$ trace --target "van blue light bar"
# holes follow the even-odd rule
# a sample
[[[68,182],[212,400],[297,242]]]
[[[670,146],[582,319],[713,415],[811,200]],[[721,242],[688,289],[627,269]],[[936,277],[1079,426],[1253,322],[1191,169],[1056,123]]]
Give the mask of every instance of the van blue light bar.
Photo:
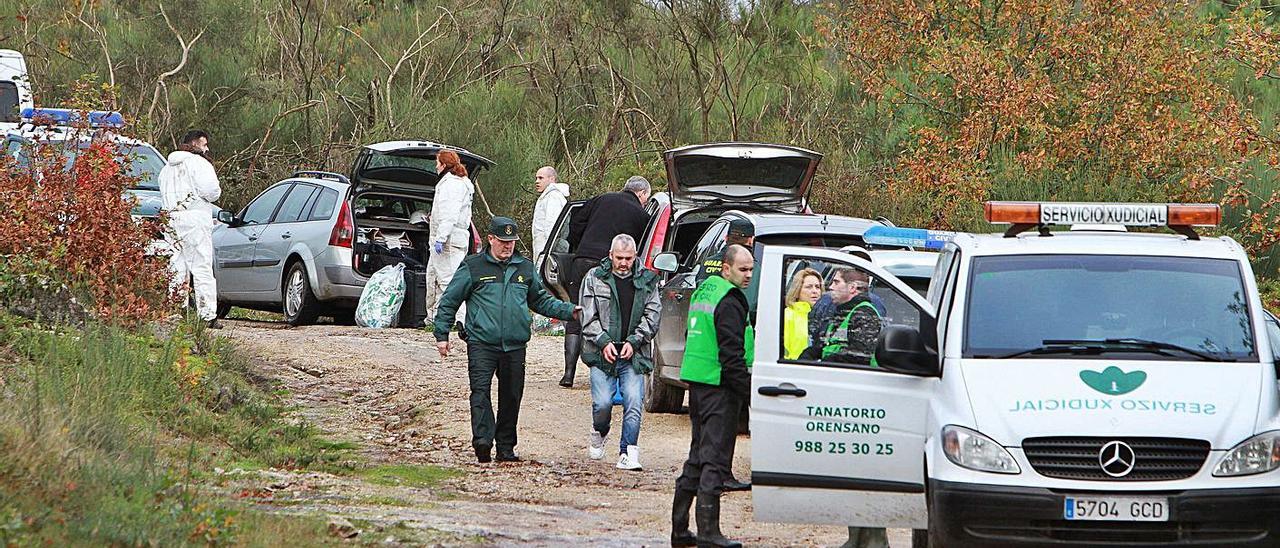
[[[21,116],[24,122],[33,123],[39,118],[46,118],[52,121],[54,125],[71,125],[79,121],[82,112],[74,109],[56,108],[32,108],[28,107],[21,110]],[[119,128],[124,126],[124,120],[121,113],[109,111],[88,111],[89,126],[94,128],[109,127]]]
[[[873,245],[887,245],[904,246],[928,249],[942,249],[946,243],[952,240],[957,232],[882,226],[872,226],[865,231],[862,237],[865,243]]]

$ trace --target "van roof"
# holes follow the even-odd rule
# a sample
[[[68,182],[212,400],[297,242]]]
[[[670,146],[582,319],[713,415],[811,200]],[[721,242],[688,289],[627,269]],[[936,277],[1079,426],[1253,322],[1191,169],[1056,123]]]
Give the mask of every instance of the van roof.
[[[1248,261],[1247,255],[1238,242],[1226,236],[1193,240],[1184,235],[1146,232],[1109,232],[1055,231],[1049,236],[1042,236],[1033,230],[1011,237],[1006,237],[1002,234],[958,234],[952,242],[963,252],[975,256],[998,255],[1065,254],[1097,254],[1218,258]]]

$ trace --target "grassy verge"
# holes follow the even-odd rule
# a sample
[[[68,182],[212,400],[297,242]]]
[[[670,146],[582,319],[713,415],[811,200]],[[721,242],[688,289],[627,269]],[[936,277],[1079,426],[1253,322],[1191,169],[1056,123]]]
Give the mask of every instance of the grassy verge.
[[[52,329],[10,316],[0,316],[0,455],[0,545],[99,545],[270,544],[289,537],[290,543],[313,544],[326,539],[323,526],[302,518],[265,517],[211,496],[200,487],[203,471],[225,462],[283,468],[353,472],[357,467],[348,445],[325,441],[308,424],[287,420],[275,399],[250,383],[246,361],[197,326],[185,322],[165,336],[143,335],[95,325],[82,330]]]

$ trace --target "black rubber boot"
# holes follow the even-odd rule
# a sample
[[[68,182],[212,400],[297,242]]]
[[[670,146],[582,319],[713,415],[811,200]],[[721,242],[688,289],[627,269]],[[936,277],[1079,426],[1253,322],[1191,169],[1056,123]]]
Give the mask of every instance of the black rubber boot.
[[[751,484],[748,482],[742,482],[731,476],[725,481],[722,487],[724,491],[751,491]]]
[[[689,529],[690,510],[696,495],[696,491],[684,491],[677,486],[672,505],[672,524],[671,547],[692,547],[697,545],[696,537]]]
[[[582,344],[582,339],[581,335],[573,334],[565,335],[565,341],[564,345],[565,353],[565,374],[559,382],[559,385],[566,388],[571,388],[575,379],[576,367],[581,352]]]
[[[738,548],[742,547],[742,543],[725,538],[721,533],[719,520],[720,510],[720,496],[700,493],[697,497],[697,505],[696,518],[697,528],[696,543],[698,547]]]

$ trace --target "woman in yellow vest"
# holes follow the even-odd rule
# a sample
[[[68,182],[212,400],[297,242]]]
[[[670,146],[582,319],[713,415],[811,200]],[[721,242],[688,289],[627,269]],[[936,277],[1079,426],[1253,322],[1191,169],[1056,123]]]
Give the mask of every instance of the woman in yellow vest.
[[[783,337],[784,347],[784,358],[791,360],[799,358],[800,354],[809,346],[808,321],[809,312],[822,294],[823,283],[820,274],[812,268],[804,268],[795,273],[789,285],[785,300]]]

